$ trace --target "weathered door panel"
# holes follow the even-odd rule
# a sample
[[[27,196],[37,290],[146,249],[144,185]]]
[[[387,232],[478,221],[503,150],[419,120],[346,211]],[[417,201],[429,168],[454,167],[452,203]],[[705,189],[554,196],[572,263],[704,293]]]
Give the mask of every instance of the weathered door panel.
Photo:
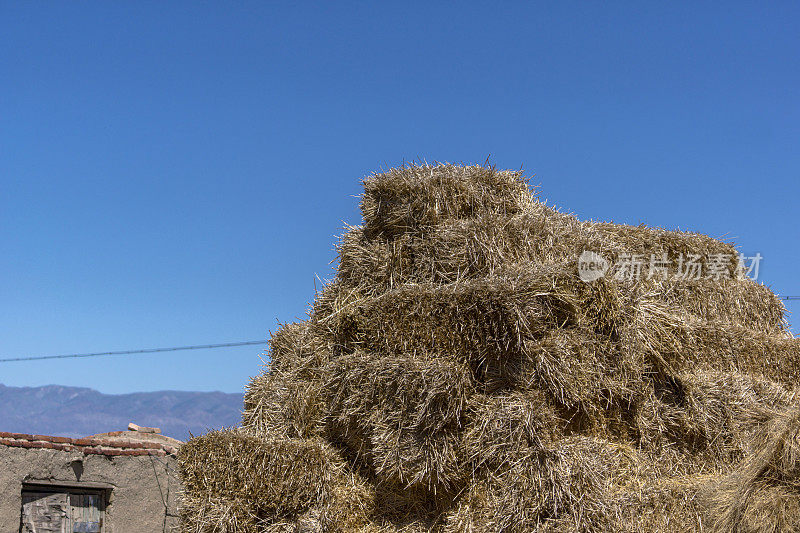
[[[95,494],[70,494],[70,514],[72,521],[72,533],[101,533],[102,529],[102,516],[100,496]]]
[[[23,492],[22,497],[23,502],[22,517],[22,533],[73,533],[70,527],[68,494],[59,493],[47,493]]]
[[[97,494],[71,493],[66,492],[48,492],[22,491],[22,520],[21,533],[102,533],[104,508],[102,495]]]

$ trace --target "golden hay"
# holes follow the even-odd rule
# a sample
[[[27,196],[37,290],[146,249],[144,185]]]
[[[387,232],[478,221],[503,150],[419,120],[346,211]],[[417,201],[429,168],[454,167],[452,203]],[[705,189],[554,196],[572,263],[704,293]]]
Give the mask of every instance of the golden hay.
[[[686,373],[666,380],[647,398],[639,404],[636,423],[639,434],[639,446],[653,453],[683,458],[679,461],[673,460],[672,471],[683,474],[692,474],[724,471],[728,467],[739,462],[744,457],[756,451],[753,447],[757,433],[771,418],[777,409],[790,405],[795,401],[795,394],[778,384],[745,374],[703,370]]]
[[[754,452],[735,471],[716,482],[710,483],[705,495],[708,500],[708,510],[714,532],[733,531],[745,533],[779,533],[800,531],[800,409],[795,405],[777,414],[768,422],[753,444]]]
[[[461,280],[486,278],[507,271],[510,265],[558,265],[575,273],[579,254],[585,250],[597,252],[611,260],[618,260],[621,254],[639,254],[646,265],[665,254],[672,262],[692,254],[704,258],[724,254],[731,278],[674,280],[644,275],[640,281],[629,284],[639,286],[639,292],[652,292],[677,309],[704,319],[717,320],[771,332],[785,329],[784,308],[780,300],[765,287],[748,279],[737,279],[738,256],[735,247],[698,234],[602,223],[581,223],[573,216],[560,213],[533,199],[520,213],[509,215],[478,211],[473,218],[447,218],[419,233],[404,233],[387,239],[371,237],[365,228],[353,227],[340,239],[337,280],[348,287],[359,287],[361,291],[382,292],[409,283],[453,283]]]
[[[444,532],[471,531],[486,533],[495,531],[522,532],[548,531],[555,520],[568,516],[577,531],[589,531],[601,527],[611,509],[607,506],[615,492],[623,490],[635,480],[640,460],[632,447],[589,437],[577,436],[563,439],[548,449],[520,448],[496,467],[490,469],[476,480],[448,518]]]
[[[612,261],[636,253],[645,261],[662,257],[721,257],[732,275],[738,264],[734,246],[694,233],[577,220],[537,200],[521,173],[445,164],[405,166],[365,178],[361,206],[364,226],[350,227],[339,240],[337,276],[316,295],[308,320],[281,326],[270,339],[268,368],[248,384],[241,429],[211,433],[188,442],[179,456],[185,487],[182,525],[186,533],[259,533],[304,532],[415,533],[707,531],[800,532],[800,413],[797,409],[800,342],[787,333],[784,306],[768,288],[745,278],[687,280],[645,275],[632,281],[609,275],[589,283],[580,280],[577,260],[582,251],[593,251]]]
[[[451,165],[421,166],[411,165],[398,169],[393,169],[379,175],[372,176],[363,180],[364,192],[361,202],[361,209],[367,233],[371,236],[391,237],[403,233],[434,225],[441,220],[453,218],[468,218],[479,212],[485,213],[512,214],[524,210],[532,201],[526,182],[520,172],[499,171],[481,166],[461,167]]]
[[[227,500],[235,500],[249,505],[252,516],[263,521],[274,518],[299,514],[312,507],[321,505],[326,487],[330,482],[332,466],[337,460],[336,453],[321,441],[290,439],[264,439],[248,435],[240,431],[215,431],[193,439],[180,449],[179,463],[186,492],[191,495],[208,494]]]
[[[519,356],[521,342],[527,337],[543,334],[547,329],[569,321],[575,314],[570,294],[558,291],[552,281],[559,273],[543,273],[514,277],[467,281],[447,285],[419,284],[407,285],[373,298],[353,299],[350,304],[341,304],[341,311],[330,319],[319,319],[331,322],[346,350],[358,349],[384,353],[409,353],[421,358],[450,358],[468,365],[480,374],[501,372]]]
[[[289,323],[281,326],[273,335],[270,341],[270,363],[266,371],[251,379],[245,391],[242,426],[257,435],[290,438],[309,438],[320,433],[324,411],[321,366],[328,358],[325,348],[313,342],[306,323]]]
[[[182,531],[189,533],[250,533],[259,530],[261,521],[249,504],[239,500],[216,496],[211,492],[196,490],[186,490],[181,499],[181,515]]]
[[[465,457],[473,472],[481,468],[502,466],[509,457],[513,457],[520,449],[543,450],[550,446],[561,436],[566,423],[559,419],[556,408],[550,404],[544,394],[540,391],[520,392],[515,391],[493,395],[478,394],[469,399],[467,422],[463,435]]]
[[[425,361],[406,356],[375,358],[363,353],[357,353],[332,362],[328,371],[331,380],[325,385],[330,394],[327,419],[329,432],[333,439],[369,465],[380,482],[410,489],[424,489],[435,493],[452,489],[463,475],[458,446],[467,394],[471,388],[469,373],[463,366],[443,360]]]

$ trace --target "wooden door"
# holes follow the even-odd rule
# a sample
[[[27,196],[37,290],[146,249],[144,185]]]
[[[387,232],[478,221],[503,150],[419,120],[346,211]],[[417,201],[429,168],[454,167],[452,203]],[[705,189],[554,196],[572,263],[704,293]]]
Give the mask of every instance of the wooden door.
[[[70,514],[72,525],[71,533],[101,533],[102,529],[102,513],[100,496],[97,494],[70,494],[69,500],[70,508]]]
[[[50,493],[22,492],[22,533],[72,533],[70,526],[68,494],[62,493]]]
[[[64,492],[49,492],[23,491],[22,496],[22,518],[21,533],[103,533],[103,499],[100,494],[82,493],[69,493],[66,488]]]

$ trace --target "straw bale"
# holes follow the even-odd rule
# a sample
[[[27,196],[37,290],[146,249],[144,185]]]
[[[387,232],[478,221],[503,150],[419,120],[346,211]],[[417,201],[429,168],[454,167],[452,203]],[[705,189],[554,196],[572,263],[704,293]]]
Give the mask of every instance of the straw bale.
[[[499,171],[491,167],[471,166],[464,167],[447,164],[431,165],[415,165],[411,164],[363,179],[364,192],[361,199],[361,209],[367,235],[391,237],[423,227],[435,225],[441,220],[467,218],[479,213],[491,213],[504,214],[520,212],[530,205],[532,200],[527,183],[521,172]]]
[[[544,265],[575,261],[582,250],[591,245],[581,241],[589,240],[589,234],[577,239],[575,233],[584,234],[580,224],[573,216],[560,213],[540,202],[533,202],[525,212],[512,215],[479,213],[473,218],[445,220],[421,233],[408,233],[388,239],[370,238],[365,228],[359,226],[349,227],[347,232],[341,236],[337,247],[339,260],[337,278],[351,286],[369,286],[379,290],[387,290],[402,284],[426,282],[447,283],[490,276],[516,263],[533,263]]]
[[[382,353],[409,353],[421,358],[448,357],[468,364],[478,375],[501,371],[519,357],[523,338],[544,334],[547,329],[570,321],[575,312],[571,294],[560,291],[553,281],[560,273],[545,272],[517,276],[466,281],[447,285],[409,284],[374,298],[365,298],[340,312],[333,320],[342,324],[333,327],[345,336],[343,343],[352,347]]]
[[[457,485],[463,474],[459,454],[459,432],[462,427],[465,405],[472,388],[472,381],[468,370],[461,365],[447,360],[423,360],[401,355],[377,357],[367,353],[357,352],[333,361],[326,371],[330,380],[325,384],[329,394],[328,429],[333,439],[344,444],[354,455],[367,462],[380,482],[410,489],[420,488],[430,492],[447,491]]]
[[[656,372],[673,375],[690,368],[705,367],[728,371],[750,372],[782,383],[792,383],[800,373],[800,342],[784,332],[765,333],[743,325],[732,325],[722,322],[695,319],[680,313],[649,295],[645,295],[631,305],[624,321],[620,321],[619,329],[622,343],[627,349],[642,353]]]
[[[711,476],[705,474],[688,476],[654,477],[652,470],[642,477],[637,484],[619,492],[609,502],[609,510],[599,531],[621,533],[638,533],[646,531],[659,532],[692,532],[701,533],[707,530],[705,526],[706,520],[699,500],[698,493]],[[573,531],[565,527],[564,531]]]
[[[260,533],[262,529],[261,524],[262,522],[248,502],[216,496],[210,493],[188,490],[182,495],[180,509],[182,531],[186,533]]]
[[[698,370],[668,378],[656,383],[652,394],[639,404],[636,421],[639,434],[639,445],[648,450],[659,451],[662,461],[674,463],[668,468],[687,474],[724,471],[758,450],[754,447],[757,433],[774,415],[776,411],[792,405],[796,397],[794,392],[776,383],[746,374],[708,370]]]
[[[736,531],[751,533],[779,533],[800,531],[800,409],[795,404],[775,415],[766,425],[753,444],[754,452],[733,472],[716,483],[709,484],[705,494],[708,501],[708,510],[713,532]]]
[[[266,371],[251,379],[246,388],[242,418],[242,426],[255,435],[289,438],[309,438],[320,435],[324,424],[325,408],[322,378],[310,378],[295,370],[281,370],[275,369]]]
[[[278,438],[266,439],[246,434],[240,430],[214,431],[191,440],[181,448],[179,458],[180,469],[186,492],[198,495],[207,494],[226,501],[237,501],[247,503],[251,511],[247,514],[263,521],[297,515],[311,508],[322,504],[325,489],[339,460],[338,455],[324,442],[317,440],[283,439]]]
[[[572,523],[577,531],[596,531],[605,520],[611,495],[635,481],[639,459],[634,448],[599,439],[573,435],[564,439],[551,448],[544,450],[530,448],[519,451],[514,458],[510,457],[497,468],[487,471],[485,477],[477,477],[447,518],[443,531],[450,533],[469,531],[478,533],[499,531],[516,532],[552,531],[553,522],[562,520]]]
[[[784,333],[778,334],[768,334],[748,328],[709,322],[694,322],[688,325],[688,332],[692,340],[684,346],[684,350],[692,350],[694,354],[683,355],[688,365],[696,366],[705,365],[721,370],[747,372],[789,386],[795,385],[800,374],[800,340]]]
[[[536,199],[522,174],[483,167],[421,164],[391,170],[365,178],[361,206],[364,226],[353,226],[339,239],[337,275],[317,293],[306,321],[280,326],[269,343],[269,365],[247,385],[242,429],[214,432],[188,442],[179,455],[186,493],[182,510],[184,532],[302,532],[415,533],[706,531],[800,532],[800,411],[797,406],[800,342],[787,333],[784,306],[767,287],[744,278],[687,280],[645,275],[637,280],[620,280],[609,274],[588,284],[580,279],[576,261],[582,251],[594,251],[616,264],[625,253],[639,255],[646,265],[652,257],[727,256],[730,274],[737,272],[736,249],[730,244],[695,233],[598,222],[583,222]]]
[[[310,333],[308,322],[283,324],[272,336],[269,343],[270,362],[263,372],[249,381],[245,392],[242,425],[255,435],[291,438],[309,438],[320,434],[324,410],[322,365],[329,359],[325,347],[320,345]]]
[[[544,450],[562,435],[566,422],[559,417],[557,408],[551,404],[543,392],[536,390],[529,391],[511,391],[492,395],[476,394],[469,399],[467,410],[467,421],[463,436],[466,458],[474,472],[478,468],[501,466],[508,458],[525,449]]]
[[[730,255],[730,266],[732,274],[738,263],[738,255],[735,248],[732,244],[723,242],[703,234],[683,231],[649,227],[643,224],[636,226],[605,222],[584,222],[588,230],[595,232],[603,238],[608,244],[608,248],[595,251],[612,255],[620,253],[625,253],[644,256],[649,261],[649,254],[657,254],[666,253],[670,256],[674,256],[694,254],[704,256],[719,254]]]
[[[525,358],[517,387],[526,389],[539,388],[546,391],[549,396],[565,407],[579,407],[585,410],[606,410],[618,400],[631,401],[641,392],[643,376],[648,370],[641,354],[633,351],[621,351],[618,344],[607,336],[600,335],[587,328],[576,327],[554,329],[539,340],[527,342],[525,346]]]
[[[706,279],[654,283],[653,293],[672,308],[683,310],[692,317],[711,322],[747,328],[769,334],[786,334],[786,309],[779,297],[767,287],[750,279],[731,278],[718,280]]]

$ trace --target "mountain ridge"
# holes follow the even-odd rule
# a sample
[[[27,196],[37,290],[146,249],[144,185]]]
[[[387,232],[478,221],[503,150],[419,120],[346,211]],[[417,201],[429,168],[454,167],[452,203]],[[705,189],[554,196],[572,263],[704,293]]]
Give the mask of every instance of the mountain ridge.
[[[126,429],[129,421],[141,425],[161,428],[162,434],[182,440],[204,433],[209,429],[239,425],[244,395],[237,393],[186,391],[169,390],[118,394],[105,394],[87,387],[74,387],[53,384],[35,387],[16,387],[0,384],[0,431],[73,437],[83,437],[93,434]]]

